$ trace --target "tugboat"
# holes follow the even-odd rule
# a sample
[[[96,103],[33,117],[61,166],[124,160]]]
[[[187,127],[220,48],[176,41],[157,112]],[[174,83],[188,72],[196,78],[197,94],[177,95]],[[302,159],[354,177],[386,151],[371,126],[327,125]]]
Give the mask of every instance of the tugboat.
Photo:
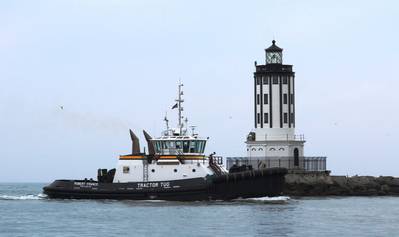
[[[287,172],[285,168],[275,168],[254,170],[249,166],[233,167],[229,172],[224,168],[222,157],[212,154],[208,156],[204,154],[206,143],[208,139],[199,137],[192,125],[191,134],[188,130],[187,121],[182,115],[183,92],[182,88],[183,84],[179,83],[176,103],[171,109],[178,108],[178,123],[177,128],[169,128],[169,121],[165,116],[166,129],[159,138],[153,139],[147,132],[143,131],[147,144],[148,152],[141,152],[138,138],[130,129],[130,134],[132,141],[132,154],[120,155],[116,169],[98,169],[98,175],[97,180],[90,179],[78,180],[57,180],[42,189],[49,198],[76,199],[108,199],[149,200],[192,201],[217,200],[228,200],[240,198],[251,198],[269,196],[276,196],[281,195],[285,181],[284,177]]]

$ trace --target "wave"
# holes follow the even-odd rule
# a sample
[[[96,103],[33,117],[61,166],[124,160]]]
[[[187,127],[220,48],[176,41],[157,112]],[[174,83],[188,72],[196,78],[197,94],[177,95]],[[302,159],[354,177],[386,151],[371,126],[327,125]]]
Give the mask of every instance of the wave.
[[[43,199],[47,197],[47,195],[40,193],[41,194],[32,195],[34,194],[20,195],[0,195],[0,200],[39,200]]]

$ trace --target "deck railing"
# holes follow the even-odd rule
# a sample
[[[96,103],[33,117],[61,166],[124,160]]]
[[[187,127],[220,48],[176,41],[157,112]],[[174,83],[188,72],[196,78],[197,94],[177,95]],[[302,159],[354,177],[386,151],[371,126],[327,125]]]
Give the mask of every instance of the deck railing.
[[[260,136],[260,135],[256,137],[257,139],[255,140],[260,141],[305,141],[305,136],[302,134],[285,134],[275,135],[265,134],[264,136]],[[247,142],[254,142],[254,136],[250,137],[249,136]]]
[[[296,157],[298,158],[292,157],[251,157],[253,158],[245,157],[226,157],[226,168],[229,169],[234,165],[240,166],[243,165],[251,165],[254,169],[269,168],[279,167],[283,168],[292,169],[301,169],[307,171],[326,171],[326,157]]]
[[[305,136],[303,134],[291,135],[287,134],[283,135],[271,135],[265,134],[264,139],[265,140],[274,140],[272,141],[279,140],[287,140],[287,141],[291,140],[298,141],[305,141]],[[262,138],[263,137],[258,138],[261,140]]]

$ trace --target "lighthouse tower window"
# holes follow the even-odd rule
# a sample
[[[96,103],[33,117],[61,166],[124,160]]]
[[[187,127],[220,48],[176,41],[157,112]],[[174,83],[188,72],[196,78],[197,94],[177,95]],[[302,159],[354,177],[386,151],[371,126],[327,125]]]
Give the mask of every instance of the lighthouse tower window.
[[[257,113],[257,123],[258,123],[262,122],[260,120],[260,113]]]
[[[283,103],[286,104],[288,103],[288,96],[285,92],[285,94],[283,94]]]
[[[257,96],[256,100],[258,105],[260,104],[260,95],[258,93]]]
[[[279,81],[277,76],[274,76],[273,79],[273,84],[278,84],[279,82],[277,81]]]
[[[268,94],[264,94],[264,104],[268,104]]]
[[[268,82],[268,78],[267,77],[263,77],[263,84],[268,85],[266,84],[270,84]]]
[[[283,77],[283,84],[288,84],[288,80],[287,77]]]
[[[269,118],[268,113],[264,113],[264,123],[268,123],[269,121],[268,122]]]
[[[288,123],[288,113],[284,113],[284,123]]]

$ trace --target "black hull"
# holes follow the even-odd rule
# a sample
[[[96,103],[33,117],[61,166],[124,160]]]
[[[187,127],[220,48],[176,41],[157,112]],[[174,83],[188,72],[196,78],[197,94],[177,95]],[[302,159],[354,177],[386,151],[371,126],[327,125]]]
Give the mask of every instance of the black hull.
[[[79,180],[57,180],[43,188],[44,192],[50,198],[75,199],[105,199],[128,200],[158,200],[181,201],[223,200],[229,200],[239,198],[248,198],[268,196],[276,196],[281,195],[285,182],[284,177],[287,172],[286,169],[278,168],[241,172],[217,176],[210,176],[206,178],[198,178],[182,180],[147,182],[117,183],[99,183],[95,181]]]

